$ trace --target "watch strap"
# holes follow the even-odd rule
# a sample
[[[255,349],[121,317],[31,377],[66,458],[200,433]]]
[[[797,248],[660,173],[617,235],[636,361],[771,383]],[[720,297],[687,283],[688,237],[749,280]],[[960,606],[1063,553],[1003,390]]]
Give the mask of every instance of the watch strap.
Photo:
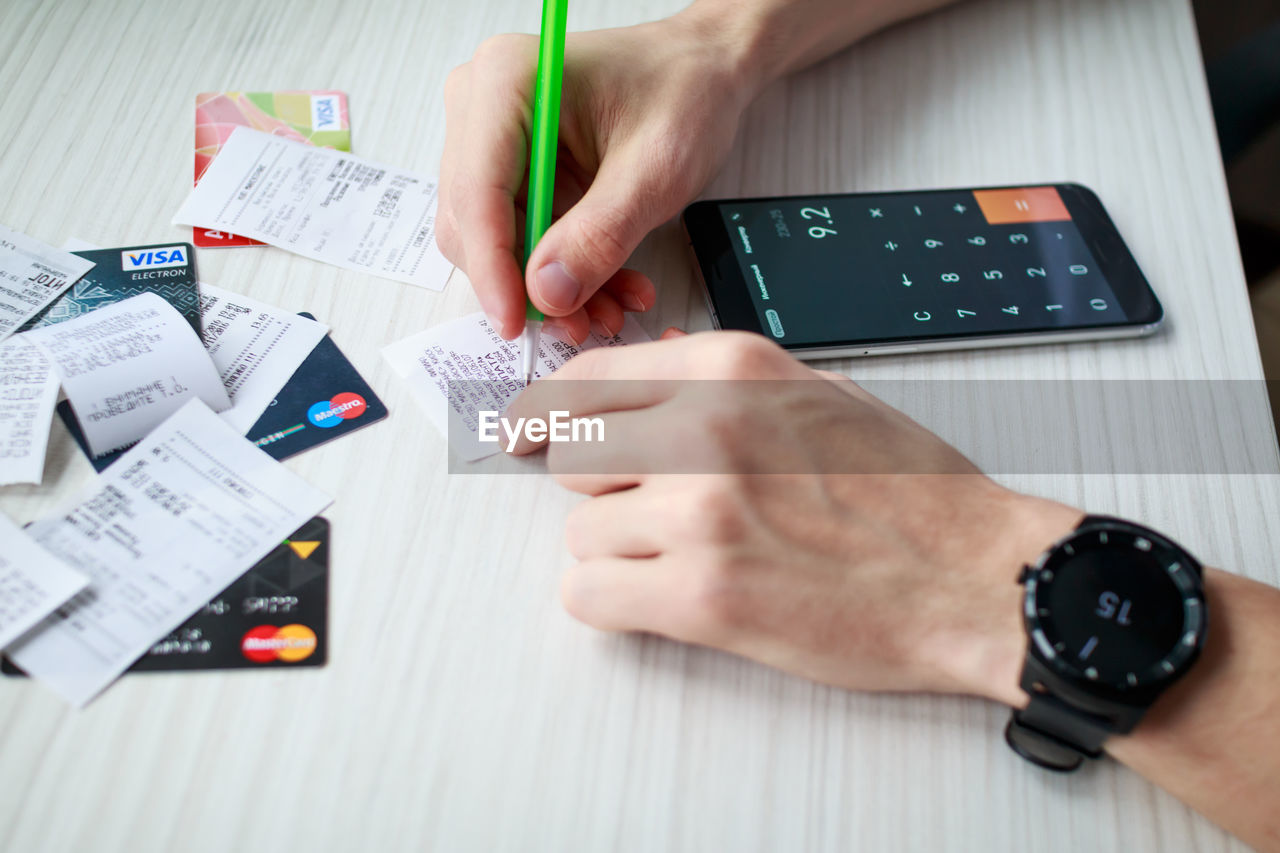
[[[1117,730],[1116,722],[1072,706],[1049,694],[1032,693],[1027,707],[1013,711],[1005,733],[1006,741],[1013,750],[1028,760],[1047,769],[1068,772],[1077,769],[1085,758],[1098,758],[1102,753],[1102,747],[1106,739]]]

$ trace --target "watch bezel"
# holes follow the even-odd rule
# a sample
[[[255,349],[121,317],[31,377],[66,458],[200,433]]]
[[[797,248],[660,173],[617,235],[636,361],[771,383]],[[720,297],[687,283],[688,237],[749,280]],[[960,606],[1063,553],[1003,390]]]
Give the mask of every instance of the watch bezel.
[[[1023,620],[1028,638],[1028,651],[1050,674],[1084,696],[1128,705],[1146,705],[1193,666],[1203,647],[1208,628],[1207,607],[1203,587],[1201,566],[1189,553],[1166,537],[1137,525],[1108,520],[1084,524],[1046,550],[1035,563],[1024,570]],[[1100,681],[1092,667],[1079,667],[1062,654],[1061,643],[1051,642],[1048,621],[1054,618],[1040,597],[1047,596],[1061,566],[1071,560],[1078,549],[1099,546],[1161,554],[1160,562],[1183,597],[1182,638],[1168,654],[1139,672],[1129,673],[1122,682]]]

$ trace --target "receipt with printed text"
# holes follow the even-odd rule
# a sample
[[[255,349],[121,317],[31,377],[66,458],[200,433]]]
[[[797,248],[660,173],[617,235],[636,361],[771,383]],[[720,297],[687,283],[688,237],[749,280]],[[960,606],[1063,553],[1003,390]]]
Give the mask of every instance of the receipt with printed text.
[[[56,517],[33,524],[27,531],[42,548],[89,577],[89,586],[9,649],[10,658],[20,667],[73,704],[83,706],[147,650],[329,504],[331,500],[241,436],[199,400],[192,400],[147,436],[103,474],[84,498]]]
[[[0,649],[4,649],[87,585],[88,577],[70,567],[43,549],[9,518],[0,513]]]
[[[435,227],[437,183],[411,172],[368,161],[345,152],[308,145],[245,127],[236,128],[175,216],[172,222],[247,236],[320,261],[435,290],[443,289],[453,268],[436,246]]]
[[[316,321],[283,311],[245,296],[202,283],[200,297],[204,345],[217,370],[233,406],[221,414],[223,419],[244,435],[273,401],[276,395],[328,331],[328,327]]]
[[[140,438],[195,396],[219,412],[231,405],[215,367],[189,323],[169,303],[155,293],[144,293],[55,325],[38,328],[20,336],[48,353],[94,457],[125,447]]]
[[[518,341],[506,341],[495,331],[481,311],[431,328],[392,344],[383,349],[383,355],[394,371],[407,382],[412,394],[461,459],[472,461],[500,452],[498,446],[474,441],[479,428],[475,413],[482,410],[502,412],[523,388]],[[592,333],[580,347],[566,343],[548,333],[541,336],[535,379],[551,374],[579,352],[601,347],[613,347],[651,340],[631,315],[627,315],[620,334],[608,338]]]
[[[0,224],[0,342],[5,339],[64,292],[94,266],[93,262],[35,240]]]
[[[23,483],[37,484],[41,482],[52,416],[58,395],[59,383],[48,355],[28,340],[26,335],[18,335],[0,343],[0,485]]]

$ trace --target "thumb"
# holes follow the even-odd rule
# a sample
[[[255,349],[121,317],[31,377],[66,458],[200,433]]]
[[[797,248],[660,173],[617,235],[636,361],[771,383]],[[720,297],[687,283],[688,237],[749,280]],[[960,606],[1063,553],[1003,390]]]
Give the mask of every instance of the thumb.
[[[605,164],[581,199],[547,230],[531,257],[526,272],[526,281],[531,299],[543,313],[553,316],[565,316],[582,307],[623,265],[647,233],[668,218],[655,202],[657,193],[623,167]]]

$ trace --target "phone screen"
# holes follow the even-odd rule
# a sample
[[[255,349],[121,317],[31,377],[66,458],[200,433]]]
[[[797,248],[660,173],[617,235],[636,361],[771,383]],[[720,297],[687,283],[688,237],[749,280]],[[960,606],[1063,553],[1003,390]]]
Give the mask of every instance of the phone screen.
[[[1067,197],[1055,186],[1046,186],[720,201],[711,203],[727,237],[730,252],[760,329],[785,345],[799,348],[847,343],[977,336],[1127,325],[1159,318],[1159,306],[1103,210],[1082,204],[1069,185],[1062,185]],[[1097,240],[1099,230],[1107,232],[1110,242]],[[1123,278],[1121,293],[1111,277]]]

